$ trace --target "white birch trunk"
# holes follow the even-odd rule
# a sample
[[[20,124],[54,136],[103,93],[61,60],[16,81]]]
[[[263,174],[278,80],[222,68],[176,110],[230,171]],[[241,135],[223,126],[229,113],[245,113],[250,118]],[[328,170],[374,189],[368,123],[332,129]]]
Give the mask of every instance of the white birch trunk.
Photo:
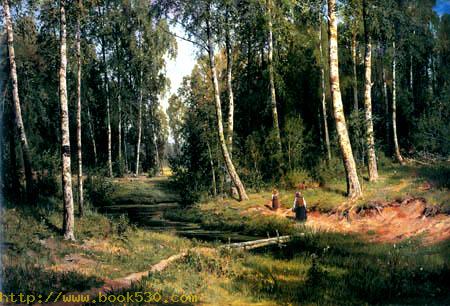
[[[278,147],[279,153],[282,153],[282,147],[278,115],[276,97],[276,93],[274,76],[273,57],[273,32],[272,27],[273,29],[272,22],[272,0],[267,0],[268,22],[268,61],[269,75],[270,87],[271,101],[273,121],[273,126],[275,130],[277,143]]]
[[[329,161],[331,160],[331,149],[329,135],[327,116],[326,100],[326,96],[325,75],[323,59],[324,58],[323,53],[322,42],[323,38],[322,23],[321,14],[319,17],[320,34],[319,32],[319,55],[320,59],[321,79],[321,83],[322,105],[322,113],[324,124],[325,143],[326,143],[327,156]]]
[[[109,85],[107,67],[106,57],[105,50],[105,41],[104,36],[102,36],[101,40],[101,48],[102,56],[104,67],[104,84],[107,108],[107,127],[108,149],[108,169],[109,177],[113,177],[112,160],[112,140],[111,133],[112,135],[111,126],[110,101],[109,96]],[[105,13],[101,14],[101,18],[104,18]]]
[[[139,175],[140,155],[141,140],[142,130],[142,104],[143,96],[142,85],[143,87],[142,80],[142,70],[140,73],[140,88],[139,92],[138,111],[138,120],[137,124],[138,130],[138,135],[136,151],[136,164],[135,175],[137,176]]]
[[[339,74],[338,48],[336,6],[336,0],[328,0],[328,7],[329,21],[328,25],[329,29],[329,46],[330,68],[330,84],[332,95],[334,115],[336,123],[336,127],[339,143],[346,172],[348,197],[353,198],[359,198],[362,194],[362,190],[358,178],[356,166],[347,129],[343,106],[340,89]]]
[[[78,0],[78,8],[79,10],[77,18],[76,35],[76,45],[77,67],[77,113],[76,117],[77,123],[77,145],[78,167],[77,179],[78,181],[78,203],[79,215],[83,216],[84,205],[83,188],[83,182],[82,159],[82,142],[81,137],[82,133],[81,128],[81,83],[81,29],[81,17],[82,1]]]
[[[367,1],[363,0],[363,14],[365,41],[365,59],[364,63],[365,69],[365,90],[364,95],[365,117],[366,136],[367,148],[368,171],[369,173],[369,181],[375,181],[378,179],[378,175],[376,155],[373,124],[372,113],[372,45],[368,27],[367,16],[367,11],[366,2]]]
[[[386,75],[386,70],[384,66],[384,63],[382,63],[382,68],[383,88],[383,92],[385,103],[385,119],[386,137],[386,141],[389,148],[390,148],[391,144],[390,135],[391,132],[390,127],[389,108],[389,101],[387,84]]]
[[[64,210],[63,225],[64,239],[69,240],[74,240],[74,208],[72,188],[70,145],[69,116],[68,112],[67,91],[66,75],[67,63],[66,30],[65,0],[60,0],[60,59],[59,82],[59,92],[61,108],[61,121],[62,145],[61,149],[62,157],[62,182],[63,190]]]
[[[356,34],[353,34],[352,37],[351,51],[352,55],[352,59],[353,77],[353,89],[354,109],[357,113],[359,109],[358,93],[358,89],[357,70],[357,54],[356,49],[357,47]]]
[[[393,138],[394,144],[395,156],[398,162],[403,165],[404,162],[400,152],[400,150],[398,142],[397,132],[396,115],[396,45],[394,40],[393,45],[393,49],[394,53],[393,58],[393,82],[392,87],[393,85],[392,94],[392,120]]]
[[[207,21],[207,28],[208,50],[210,66],[212,76],[212,80],[214,92],[216,116],[218,132],[219,142],[227,170],[234,184],[238,191],[240,201],[241,200],[248,200],[248,196],[236,170],[229,154],[224,134],[222,119],[222,115],[220,93],[215,61],[214,54],[214,46],[209,21]]]
[[[226,47],[227,61],[227,83],[229,106],[228,112],[227,133],[227,143],[230,156],[232,158],[233,142],[234,120],[234,95],[232,85],[232,80],[233,58],[233,52],[231,42],[229,24],[227,19]]]
[[[33,191],[33,181],[31,161],[31,156],[25,129],[23,122],[20,102],[18,85],[17,70],[15,59],[15,55],[12,24],[8,0],[3,0],[4,20],[7,34],[7,38],[9,57],[10,75],[12,83],[12,94],[14,105],[14,111],[16,127],[19,135],[21,145],[23,162],[24,166],[26,184],[27,198],[29,202],[33,201],[32,197]]]

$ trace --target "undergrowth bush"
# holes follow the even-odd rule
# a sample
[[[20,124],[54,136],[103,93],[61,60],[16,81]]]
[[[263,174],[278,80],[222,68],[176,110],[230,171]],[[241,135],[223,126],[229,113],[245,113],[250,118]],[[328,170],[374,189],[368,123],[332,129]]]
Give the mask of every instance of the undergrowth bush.
[[[313,180],[308,172],[304,170],[292,170],[287,173],[284,177],[283,183],[283,187],[286,189],[292,189],[297,188],[299,184],[304,183],[308,186],[309,186],[314,183],[314,180]]]
[[[111,197],[115,190],[113,183],[108,178],[101,176],[89,176],[85,181],[85,185],[86,193],[88,197],[90,203],[95,207],[102,207],[107,206],[112,204],[112,200]]]
[[[325,185],[328,183],[334,182],[343,178],[345,178],[345,171],[343,163],[341,159],[334,157],[329,161],[323,159],[319,164],[317,168],[314,172],[313,178],[319,181],[321,185]]]

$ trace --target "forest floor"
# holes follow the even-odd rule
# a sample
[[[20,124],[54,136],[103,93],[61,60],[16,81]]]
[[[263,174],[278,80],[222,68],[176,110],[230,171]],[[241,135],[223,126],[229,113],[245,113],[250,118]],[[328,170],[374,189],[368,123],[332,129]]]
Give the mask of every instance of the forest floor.
[[[450,196],[446,168],[438,167],[431,169],[413,166],[401,167],[394,166],[382,173],[379,182],[365,185],[365,197],[356,202],[348,203],[343,195],[344,182],[337,180],[319,188],[310,188],[303,191],[311,210],[307,224],[294,223],[290,209],[294,190],[281,191],[282,208],[275,213],[265,206],[270,202],[270,192],[249,193],[250,201],[243,203],[228,199],[199,203],[188,209],[168,209],[164,216],[173,220],[181,220],[199,224],[206,229],[236,232],[261,237],[290,234],[295,236],[294,241],[281,248],[267,248],[251,252],[199,251],[213,248],[218,245],[180,237],[172,231],[160,232],[130,224],[122,218],[111,219],[90,211],[82,219],[76,218],[76,242],[62,241],[59,232],[62,211],[52,198],[36,207],[17,206],[4,208],[3,292],[11,293],[46,294],[50,292],[84,292],[107,287],[117,294],[137,291],[158,292],[165,296],[186,294],[197,296],[204,305],[324,305],[359,305],[369,303],[448,305],[450,301],[448,289],[450,285],[450,250],[448,209]],[[131,205],[177,200],[172,191],[154,185],[168,178],[115,178],[114,199]],[[185,254],[169,265],[165,265],[165,260],[179,254]],[[349,220],[341,214],[350,207]],[[142,280],[131,285],[130,278]],[[156,268],[164,264],[164,272]],[[431,208],[439,207],[441,214]]]
[[[450,165],[446,163],[427,167],[412,165],[403,166],[391,165],[381,170],[378,181],[370,184],[364,180],[364,196],[356,201],[349,201],[345,196],[345,181],[340,177],[321,187],[311,187],[301,190],[307,202],[308,210],[308,221],[304,224],[309,230],[344,233],[353,233],[361,235],[368,241],[389,242],[398,242],[406,238],[419,236],[428,244],[442,241],[450,238]],[[280,190],[281,208],[276,211],[270,210],[271,191],[264,191],[249,193],[250,201],[241,202],[231,199],[208,201],[198,204],[187,210],[169,211],[165,215],[170,219],[197,222],[208,228],[227,228],[231,230],[243,231],[247,234],[265,235],[274,235],[273,230],[277,229],[280,234],[289,234],[294,231],[290,225],[295,216],[291,209],[294,198],[295,190]],[[261,218],[270,216],[275,218]]]

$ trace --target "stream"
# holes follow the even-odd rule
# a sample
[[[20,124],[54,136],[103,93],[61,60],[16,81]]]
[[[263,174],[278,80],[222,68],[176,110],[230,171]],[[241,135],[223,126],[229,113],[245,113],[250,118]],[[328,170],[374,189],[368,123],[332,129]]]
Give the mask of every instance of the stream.
[[[203,241],[240,242],[254,240],[262,237],[250,236],[235,232],[215,230],[202,228],[199,224],[183,221],[174,221],[164,218],[164,212],[168,210],[181,208],[178,197],[173,194],[167,186],[169,180],[162,178],[146,178],[144,182],[135,180],[140,184],[145,183],[149,186],[128,191],[125,195],[115,197],[113,200],[113,205],[107,206],[101,209],[101,212],[112,217],[117,217],[123,214],[128,217],[131,223],[140,228],[154,231],[165,232],[172,232],[180,236]]]

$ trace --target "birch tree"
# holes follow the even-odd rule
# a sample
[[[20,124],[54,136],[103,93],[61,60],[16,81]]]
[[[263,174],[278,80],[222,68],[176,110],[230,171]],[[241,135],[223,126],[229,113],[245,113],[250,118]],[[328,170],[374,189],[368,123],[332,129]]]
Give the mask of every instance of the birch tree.
[[[222,114],[220,92],[216,66],[215,61],[214,47],[211,28],[211,21],[207,17],[206,24],[206,28],[207,42],[209,61],[214,92],[214,96],[216,115],[219,141],[224,160],[229,174],[234,184],[237,189],[240,200],[248,200],[248,196],[237,172],[231,159],[226,142],[224,134],[222,119]],[[208,6],[208,11],[210,8]]]
[[[59,81],[59,89],[61,117],[61,135],[62,144],[61,148],[62,162],[62,178],[63,194],[64,208],[63,225],[64,239],[69,240],[74,240],[74,208],[72,190],[71,163],[71,157],[69,122],[68,104],[67,97],[67,83],[66,79],[67,61],[66,29],[65,0],[60,0],[60,58]]]
[[[270,91],[271,105],[273,121],[273,127],[275,131],[276,137],[279,153],[283,152],[282,151],[281,137],[280,133],[276,94],[274,75],[273,58],[273,36],[272,13],[272,0],[267,0],[268,32],[268,63],[269,73]]]
[[[112,161],[112,142],[111,119],[111,113],[109,91],[108,67],[106,60],[106,44],[105,35],[103,32],[100,39],[101,41],[101,51],[103,63],[103,71],[104,85],[103,83],[104,88],[106,101],[107,123],[107,135],[108,143],[107,141],[108,159],[108,173],[111,178],[113,176]],[[102,18],[101,25],[104,29],[105,25],[104,19],[106,18],[106,7],[102,13],[101,8],[99,6],[99,13],[101,20]]]
[[[365,48],[365,58],[364,62],[365,70],[365,88],[364,95],[365,117],[366,138],[367,146],[367,155],[368,163],[369,181],[376,181],[378,178],[378,174],[376,156],[375,149],[374,132],[372,114],[372,46],[369,27],[368,29],[367,1],[363,0],[363,18],[364,26]]]
[[[346,172],[347,188],[348,197],[355,198],[362,196],[362,192],[357,173],[356,165],[353,154],[347,128],[343,107],[340,89],[338,51],[336,5],[336,0],[328,0],[328,20],[329,42],[330,81],[330,85],[331,89],[334,115],[339,144]]]
[[[322,22],[322,15],[320,12],[319,15],[319,62],[321,73],[321,100],[322,114],[324,127],[325,141],[327,153],[328,160],[331,161],[331,149],[329,136],[328,121],[327,117],[326,98],[325,74],[324,64],[323,57],[324,59],[322,44],[323,39]]]
[[[233,45],[231,39],[232,31],[231,16],[230,18],[232,8],[228,2],[225,9],[225,43],[227,63],[227,80],[228,102],[228,106],[227,129],[227,143],[229,152],[232,157],[233,143],[234,119],[234,97],[232,81],[233,57]]]
[[[82,216],[84,208],[83,189],[83,182],[82,159],[82,141],[81,137],[82,133],[81,120],[81,72],[82,69],[81,64],[81,23],[82,1],[78,0],[78,9],[76,29],[76,46],[77,68],[77,113],[76,117],[77,125],[77,146],[78,168],[77,178],[78,182],[78,201],[79,215]]]
[[[396,103],[397,99],[397,85],[396,87],[397,81],[396,76],[397,72],[396,69],[397,69],[396,65],[397,61],[396,54],[396,44],[394,40],[393,45],[393,51],[392,84],[392,125],[393,135],[394,149],[396,160],[401,164],[405,163],[404,162],[400,152],[399,144],[398,143],[397,128],[396,117],[397,107]]]
[[[19,95],[19,89],[15,56],[13,32],[12,22],[8,0],[3,0],[4,19],[7,35],[7,40],[9,57],[10,75],[12,83],[12,96],[14,105],[15,125],[19,135],[22,152],[23,163],[25,172],[26,188],[28,201],[32,201],[33,187],[33,181],[31,157],[28,141],[22,117],[21,105]]]

